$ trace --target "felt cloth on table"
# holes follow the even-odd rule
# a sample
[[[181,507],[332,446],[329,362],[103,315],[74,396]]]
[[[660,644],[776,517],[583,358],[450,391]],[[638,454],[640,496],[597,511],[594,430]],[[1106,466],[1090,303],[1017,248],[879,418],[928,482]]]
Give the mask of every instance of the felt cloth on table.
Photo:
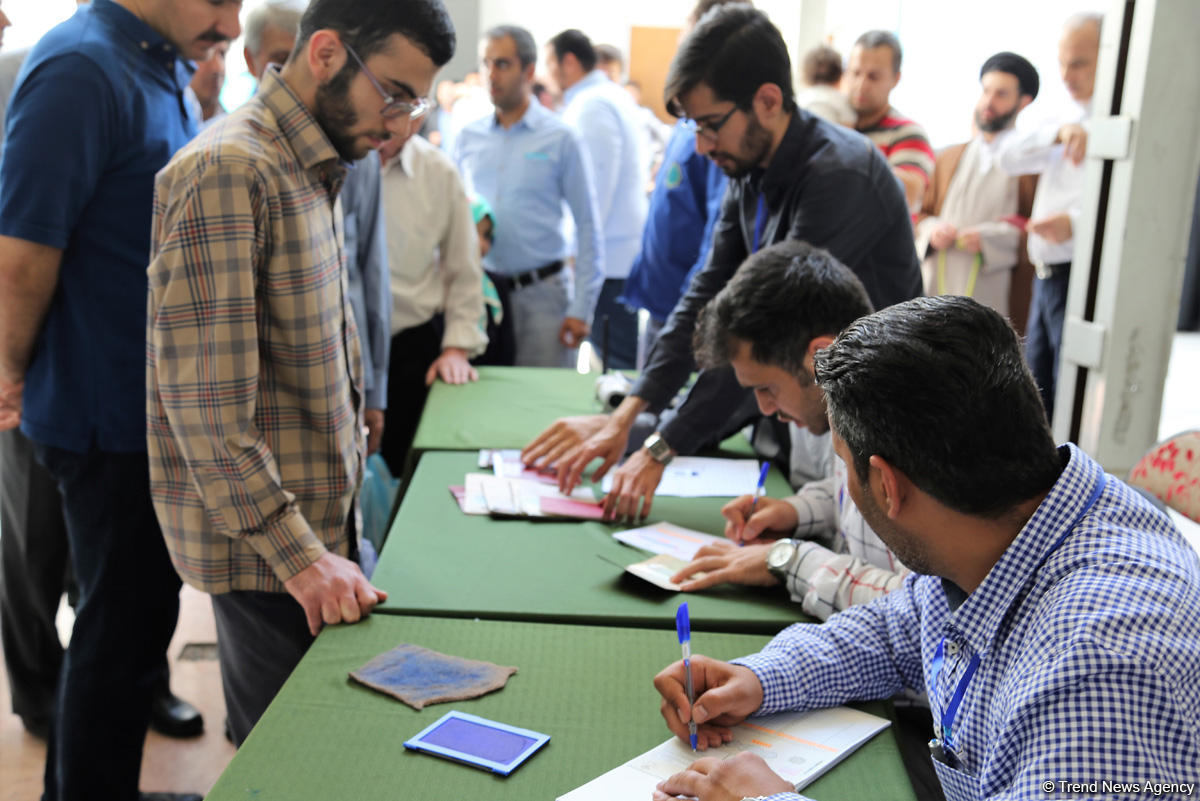
[[[474,698],[504,687],[509,677],[517,672],[517,668],[497,665],[493,663],[439,653],[414,644],[404,643],[370,660],[359,669],[349,673],[350,677],[362,684],[394,697],[418,710],[430,704]]]

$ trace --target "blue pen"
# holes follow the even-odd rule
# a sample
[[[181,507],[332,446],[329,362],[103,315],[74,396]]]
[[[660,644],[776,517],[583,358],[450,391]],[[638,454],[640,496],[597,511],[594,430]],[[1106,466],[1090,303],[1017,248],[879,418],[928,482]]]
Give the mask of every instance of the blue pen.
[[[770,467],[770,461],[764,461],[761,467],[760,472],[750,510],[750,514],[753,514],[756,505],[759,498],[765,494],[765,483]]]
[[[687,603],[683,602],[678,608],[676,618],[676,623],[678,638],[681,645],[685,672],[685,687],[690,709],[694,706],[694,689],[690,665],[690,622]],[[691,717],[688,722],[689,737],[692,750],[697,751],[697,728],[694,718],[694,708]]]

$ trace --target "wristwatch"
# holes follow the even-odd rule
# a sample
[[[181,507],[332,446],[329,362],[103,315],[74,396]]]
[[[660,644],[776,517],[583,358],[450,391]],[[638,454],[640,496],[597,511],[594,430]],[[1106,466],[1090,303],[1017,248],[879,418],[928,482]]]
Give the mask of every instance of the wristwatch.
[[[786,584],[788,575],[787,569],[790,567],[798,549],[797,541],[790,539],[781,539],[772,545],[767,552],[766,559],[768,571],[782,583]]]
[[[664,466],[670,463],[674,457],[674,451],[657,430],[644,441],[643,445],[649,452],[651,456],[655,461]]]

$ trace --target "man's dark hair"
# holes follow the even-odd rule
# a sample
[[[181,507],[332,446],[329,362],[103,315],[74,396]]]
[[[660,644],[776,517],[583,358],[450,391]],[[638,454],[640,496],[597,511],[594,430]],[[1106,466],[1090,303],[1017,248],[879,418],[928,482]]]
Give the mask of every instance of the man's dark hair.
[[[513,40],[522,69],[536,63],[538,55],[535,41],[531,33],[523,27],[512,25],[499,25],[488,30],[485,34],[485,38],[489,40],[497,40],[507,37]]]
[[[590,72],[595,68],[597,59],[596,51],[590,39],[581,31],[577,29],[567,29],[553,37],[548,43],[553,47],[556,59],[561,62],[567,53],[574,55],[585,73]]]
[[[1035,67],[1025,58],[1017,54],[1007,51],[1003,51],[992,56],[985,61],[980,72],[980,79],[989,72],[998,71],[1013,75],[1017,79],[1020,94],[1036,99],[1040,87],[1039,76]]]
[[[709,11],[715,7],[733,2],[744,2],[744,4],[752,6],[751,0],[698,0],[695,6],[688,16],[687,19],[688,24],[693,26]]]
[[[594,48],[596,59],[598,64],[603,65],[611,63],[615,63],[622,66],[624,65],[624,59],[620,50],[613,45],[605,44],[597,44]]]
[[[884,309],[854,323],[816,356],[816,378],[824,390],[832,428],[847,443],[859,481],[867,482],[870,456],[877,454],[906,475],[915,485],[941,503],[962,513],[995,519],[1054,485],[1062,467],[1036,385],[1023,359],[1019,337],[1002,315],[970,298],[949,295],[916,299]]]
[[[827,45],[821,45],[808,51],[804,58],[802,73],[805,81],[809,86],[824,85],[836,85],[839,81],[843,72],[842,58],[838,51]]]
[[[782,91],[784,111],[791,112],[795,107],[790,60],[784,38],[764,13],[745,3],[726,3],[709,10],[680,45],[670,65],[664,91],[664,104],[676,116],[683,114],[677,99],[701,83],[706,84],[718,99],[734,102],[741,109],[748,110],[759,87],[769,82],[778,85]]]
[[[858,318],[871,313],[873,307],[865,289],[855,274],[827,251],[798,240],[789,240],[763,249],[746,259],[726,286],[700,311],[692,341],[698,364],[707,368],[728,365],[742,342],[749,343],[752,358],[762,364],[778,366],[794,376],[805,377],[804,358],[810,342],[820,335],[836,335]]]
[[[364,60],[383,49],[391,35],[399,34],[407,38],[439,67],[445,65],[455,53],[456,35],[452,20],[441,0],[312,0],[301,18],[299,32],[293,54],[298,53],[317,30],[331,29]],[[353,59],[348,59],[346,68],[352,76],[359,67]]]
[[[872,30],[864,33],[855,41],[854,46],[870,50],[885,46],[892,51],[892,64],[894,73],[899,75],[902,59],[902,52],[900,43],[897,37],[890,32],[882,30]]]

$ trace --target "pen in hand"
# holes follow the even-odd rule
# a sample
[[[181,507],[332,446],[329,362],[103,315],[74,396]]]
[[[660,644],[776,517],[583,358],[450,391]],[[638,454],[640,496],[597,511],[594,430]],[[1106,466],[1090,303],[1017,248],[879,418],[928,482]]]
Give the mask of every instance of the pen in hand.
[[[759,476],[753,498],[745,520],[742,525],[742,529],[744,532],[745,525],[753,514],[758,500],[765,494],[765,483],[770,467],[770,461],[764,461],[761,467]],[[738,531],[739,545],[744,544],[744,540],[742,536],[742,531]]]
[[[694,688],[690,665],[690,622],[687,603],[683,602],[678,608],[676,618],[676,623],[678,638],[681,645],[685,674],[685,688],[691,712],[688,723],[690,745],[694,752],[698,749],[697,726],[694,720]]]

